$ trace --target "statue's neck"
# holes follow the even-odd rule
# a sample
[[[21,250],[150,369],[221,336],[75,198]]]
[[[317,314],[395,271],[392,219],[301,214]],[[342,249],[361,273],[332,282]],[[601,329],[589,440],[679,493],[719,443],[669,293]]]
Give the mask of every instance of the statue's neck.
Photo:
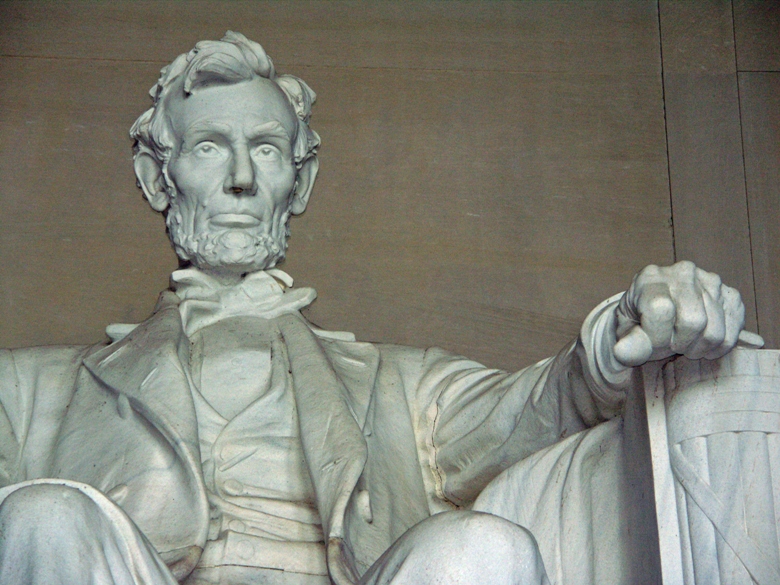
[[[250,273],[244,272],[240,272],[223,268],[205,268],[197,267],[200,271],[214,279],[224,286],[232,286],[240,283]],[[252,271],[256,273],[260,271]]]

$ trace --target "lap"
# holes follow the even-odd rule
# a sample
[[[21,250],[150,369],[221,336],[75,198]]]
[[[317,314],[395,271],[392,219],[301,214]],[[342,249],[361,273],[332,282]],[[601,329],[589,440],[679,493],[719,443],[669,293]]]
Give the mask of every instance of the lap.
[[[37,480],[0,489],[0,524],[3,528],[0,544],[0,585],[24,583],[42,585],[49,583],[53,575],[70,575],[68,582],[88,582],[98,571],[105,576],[96,582],[129,584],[148,583],[175,585],[176,581],[151,545],[119,507],[99,491],[84,484],[60,480]],[[509,521],[491,514],[467,511],[456,511],[435,515],[419,523],[397,540],[360,580],[359,585],[468,585],[480,583],[523,585],[528,584],[548,585],[536,542],[529,531]],[[29,565],[34,561],[28,547],[47,550],[46,570]],[[299,585],[297,579],[289,583]]]

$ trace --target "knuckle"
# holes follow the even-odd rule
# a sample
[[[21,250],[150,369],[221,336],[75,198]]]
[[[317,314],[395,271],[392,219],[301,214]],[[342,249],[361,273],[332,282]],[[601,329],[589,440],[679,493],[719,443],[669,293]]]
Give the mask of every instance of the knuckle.
[[[671,283],[678,287],[693,287],[697,280],[697,267],[691,261],[681,261],[665,269],[664,270],[664,277]]]
[[[717,286],[712,287],[705,290],[705,294],[707,294],[711,299],[717,303],[721,303],[723,297],[722,290],[722,285],[718,284]]]
[[[687,262],[675,264],[671,271],[671,278],[675,280],[680,284],[687,286],[693,286],[697,279],[696,276],[696,268],[694,264],[686,261]]]
[[[678,317],[677,324],[677,328],[695,332],[699,332],[704,331],[708,323],[708,316],[702,311],[691,311],[689,312],[681,313]]]
[[[719,345],[724,342],[725,334],[725,329],[722,327],[707,327],[704,331],[702,338],[705,343],[711,347]]]
[[[726,286],[724,291],[728,291],[728,293],[735,304],[743,304],[741,293],[737,289],[730,287]]]
[[[670,320],[674,318],[676,310],[675,304],[671,298],[667,296],[655,296],[648,301],[645,310],[645,314],[658,319],[666,319]]]
[[[737,289],[723,285],[721,288],[721,294],[722,304],[725,310],[733,311],[736,310],[744,310],[744,305],[741,294]]]
[[[635,280],[638,281],[642,281],[655,278],[659,272],[659,268],[656,264],[651,264],[646,266],[636,275]]]
[[[722,279],[719,275],[712,273],[706,273],[712,275],[711,278],[712,284],[715,289],[719,291],[723,285],[722,280]]]
[[[702,270],[697,268],[696,274],[699,281],[706,289],[711,291],[714,294],[720,294],[720,290],[722,286],[722,279],[718,274]]]
[[[687,260],[683,260],[673,265],[673,268],[681,272],[688,273],[693,273],[697,268],[695,264],[691,261]]]

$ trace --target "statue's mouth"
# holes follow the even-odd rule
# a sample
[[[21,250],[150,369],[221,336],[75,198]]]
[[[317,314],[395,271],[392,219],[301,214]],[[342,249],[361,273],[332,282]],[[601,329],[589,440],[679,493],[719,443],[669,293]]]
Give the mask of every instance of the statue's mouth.
[[[261,220],[251,215],[245,214],[239,214],[226,213],[216,215],[210,218],[210,223],[215,226],[229,228],[242,228],[255,227],[261,224]]]

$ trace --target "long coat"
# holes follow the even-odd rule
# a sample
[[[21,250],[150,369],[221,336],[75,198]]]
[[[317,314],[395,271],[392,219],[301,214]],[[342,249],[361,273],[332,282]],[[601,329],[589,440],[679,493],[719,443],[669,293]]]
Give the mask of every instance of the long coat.
[[[513,374],[495,370],[435,348],[426,350],[340,340],[312,328],[296,313],[276,318],[279,341],[276,350],[284,352],[296,398],[302,442],[327,540],[328,568],[337,585],[352,583],[406,530],[432,514],[457,507],[468,507],[492,478],[517,461],[613,414],[583,370],[584,349],[574,342],[557,356]],[[119,342],[89,347],[46,347],[0,352],[0,479],[3,485],[50,476],[79,481],[95,486],[124,509],[181,580],[195,567],[208,535],[209,509],[201,467],[196,416],[188,378],[189,341],[183,332],[175,294],[163,293],[155,313]]]

